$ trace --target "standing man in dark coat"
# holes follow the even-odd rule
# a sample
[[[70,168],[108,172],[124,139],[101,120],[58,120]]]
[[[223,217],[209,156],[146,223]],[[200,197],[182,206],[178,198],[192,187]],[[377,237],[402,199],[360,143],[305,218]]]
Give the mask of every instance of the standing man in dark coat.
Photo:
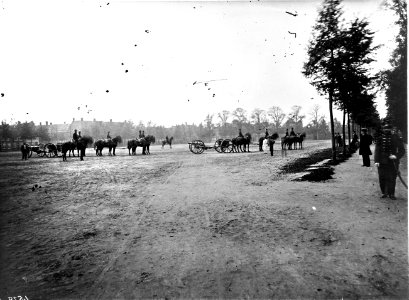
[[[375,147],[375,154],[374,158],[375,164],[378,168],[379,181],[382,194],[381,198],[385,198],[389,196],[391,200],[396,200],[395,193],[396,178],[398,174],[399,160],[404,156],[405,152],[404,146],[402,141],[396,134],[392,134],[390,125],[386,123],[383,127],[383,131],[377,140]]]
[[[359,155],[362,155],[363,161],[363,165],[361,166],[370,167],[370,157],[368,156],[372,155],[372,153],[370,149],[370,145],[372,144],[372,136],[367,133],[368,130],[365,128],[362,129],[362,134],[360,138],[360,142]]]

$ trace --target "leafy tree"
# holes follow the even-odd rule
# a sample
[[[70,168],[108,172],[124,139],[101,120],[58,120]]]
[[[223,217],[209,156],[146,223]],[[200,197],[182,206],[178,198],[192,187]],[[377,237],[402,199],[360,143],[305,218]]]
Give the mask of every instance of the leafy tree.
[[[396,127],[403,132],[403,136],[406,141],[407,137],[407,59],[407,4],[405,0],[391,0],[386,2],[386,6],[394,11],[398,18],[395,24],[399,26],[399,32],[396,38],[396,48],[393,52],[390,61],[392,69],[382,72],[382,76],[383,86],[385,90],[387,111],[387,116]]]
[[[283,122],[286,115],[280,107],[276,106],[272,106],[268,111],[268,114],[272,119],[275,129],[278,130],[281,126],[282,122]]]
[[[324,95],[328,94],[328,98],[332,139],[332,157],[335,162],[336,158],[336,153],[334,137],[334,126],[333,113],[334,93],[336,86],[336,60],[338,59],[341,48],[341,29],[340,21],[343,13],[340,7],[341,0],[324,0],[321,10],[320,9],[318,19],[313,29],[313,35],[309,43],[307,52],[308,56],[308,60],[303,67],[303,73],[306,77],[311,79],[311,84],[317,89],[320,94]]]
[[[22,124],[19,134],[22,139],[33,139],[35,136],[35,126],[33,122],[31,121],[30,123],[26,122]]]
[[[49,142],[50,140],[49,130],[48,130],[47,126],[45,126],[41,125],[37,127],[36,133],[40,140],[40,142]]]
[[[2,121],[1,124],[1,137],[4,138],[2,139],[13,138],[13,134],[12,129],[9,124],[5,123],[7,122]]]
[[[243,124],[247,122],[247,111],[242,108],[236,108],[232,113],[234,120],[233,120],[237,127],[241,128],[243,125]]]

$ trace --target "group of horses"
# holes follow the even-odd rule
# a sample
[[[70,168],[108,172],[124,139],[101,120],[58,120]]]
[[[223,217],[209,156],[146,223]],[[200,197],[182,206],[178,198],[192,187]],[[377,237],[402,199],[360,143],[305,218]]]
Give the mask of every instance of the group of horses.
[[[303,141],[306,136],[306,135],[305,131],[304,133],[291,136],[286,136],[282,138],[281,139],[281,145],[283,150],[287,148],[288,150],[297,149],[302,149],[303,147]]]

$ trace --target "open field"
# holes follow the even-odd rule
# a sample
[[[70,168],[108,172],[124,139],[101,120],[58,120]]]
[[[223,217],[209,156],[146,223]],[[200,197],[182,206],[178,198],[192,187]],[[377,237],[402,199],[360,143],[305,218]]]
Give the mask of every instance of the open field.
[[[151,155],[142,156],[139,147],[136,156],[128,156],[128,149],[117,149],[117,156],[109,157],[105,148],[100,158],[89,148],[83,162],[76,156],[63,163],[62,158],[34,158],[22,162],[19,153],[0,153],[0,186],[1,190],[0,213],[0,299],[20,295],[32,299],[72,298],[76,299],[195,298],[408,298],[408,270],[407,191],[397,182],[397,200],[379,199],[376,168],[361,168],[362,159],[355,154],[347,161],[335,167],[334,179],[323,182],[292,181],[297,175],[280,172],[280,168],[297,158],[305,157],[317,150],[330,147],[330,141],[306,141],[303,150],[281,151],[279,142],[273,157],[252,145],[251,153],[220,154],[211,149],[200,155],[191,154],[187,145],[176,145],[171,149],[157,145],[151,146]],[[406,155],[401,172],[407,181]]]

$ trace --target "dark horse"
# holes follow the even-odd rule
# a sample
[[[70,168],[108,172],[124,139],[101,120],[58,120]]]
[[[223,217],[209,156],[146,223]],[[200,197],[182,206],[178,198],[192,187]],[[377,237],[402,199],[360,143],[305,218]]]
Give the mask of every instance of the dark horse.
[[[264,137],[260,137],[259,140],[259,151],[264,151],[263,148],[263,143],[265,139],[268,139],[268,143],[270,146],[270,142],[272,139],[275,143],[275,140],[279,137],[278,133],[274,133],[273,135],[266,137],[268,138]]]
[[[96,155],[98,156],[102,156],[102,150],[104,147],[108,147],[109,151],[109,155],[114,155],[115,157],[115,150],[118,144],[122,142],[122,140],[121,136],[116,136],[115,138],[109,139],[103,139],[97,140],[94,144],[94,148],[96,151]]]
[[[23,143],[20,148],[22,155],[22,160],[26,160],[28,159],[31,148],[27,143]]]
[[[246,133],[244,136],[245,137],[237,137],[232,139],[233,149],[234,152],[239,152],[239,151],[243,152],[251,152],[249,151],[249,147],[251,140],[251,135],[250,133]],[[242,148],[243,144],[244,146],[244,151]],[[246,150],[246,145],[247,147],[247,151]]]
[[[85,151],[88,145],[92,145],[93,141],[93,138],[89,136],[83,136],[78,140],[77,144],[71,141],[66,142],[61,145],[61,149],[63,160],[64,161],[68,160],[67,159],[67,153],[76,148],[79,152],[79,156],[81,161],[82,161],[84,156],[85,156]]]
[[[169,144],[170,145],[170,149],[172,149],[172,146],[173,136],[170,138],[166,137],[166,139],[162,141],[162,150],[166,144]]]
[[[132,148],[132,155],[136,155],[136,148],[138,147],[142,147],[142,153],[143,155],[150,154],[149,149],[150,144],[155,142],[155,137],[151,135],[147,135],[146,137],[138,139],[133,139],[128,141],[128,146],[129,155],[131,155],[130,149],[131,150]]]
[[[281,143],[282,149],[285,149],[287,147],[288,150],[291,150],[294,143],[296,139],[296,136],[286,136],[281,138]]]
[[[300,149],[304,148],[302,147],[303,141],[306,136],[306,134],[304,131],[303,133],[296,136],[294,140],[294,149],[297,149],[297,145],[299,149]]]

